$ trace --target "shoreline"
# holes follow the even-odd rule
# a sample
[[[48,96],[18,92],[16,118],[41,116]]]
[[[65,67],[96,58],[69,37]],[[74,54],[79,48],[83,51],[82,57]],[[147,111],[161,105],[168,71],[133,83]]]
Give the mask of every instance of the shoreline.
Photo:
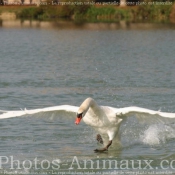
[[[25,20],[21,19],[12,19],[10,20],[2,20],[2,22],[0,22],[0,27],[5,28],[34,28],[49,29],[49,28],[61,30],[67,29],[74,30],[112,30],[151,30],[160,29],[158,30],[170,29],[174,30],[175,29],[175,25],[170,23],[152,23],[140,22],[136,23],[123,21],[117,22],[113,22],[107,23],[101,22],[93,23],[95,22],[81,23],[76,23],[72,20],[63,20],[43,21],[28,19]]]

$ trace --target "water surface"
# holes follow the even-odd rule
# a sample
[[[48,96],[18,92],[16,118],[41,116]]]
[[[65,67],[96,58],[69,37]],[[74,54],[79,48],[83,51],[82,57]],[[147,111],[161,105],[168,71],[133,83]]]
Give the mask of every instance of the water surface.
[[[46,27],[31,25],[24,26],[20,25],[8,27],[3,21],[0,31],[0,102],[0,109],[7,110],[33,109],[66,104],[79,106],[85,98],[90,97],[94,98],[99,105],[104,105],[116,107],[136,106],[168,112],[175,112],[175,68],[175,61],[174,57],[175,51],[174,43],[175,39],[175,31],[173,27],[159,25],[143,24],[152,27],[136,27],[142,24],[135,24],[135,27],[122,27],[118,24],[113,24],[114,28],[111,28],[112,24],[84,24],[83,27],[68,23],[48,23]],[[137,171],[143,174],[153,173],[164,171],[174,172],[175,165],[169,166],[175,157],[174,150],[175,139],[174,120],[166,124],[149,124],[139,123],[133,116],[121,126],[120,130],[122,147],[115,145],[106,153],[97,154],[92,151],[99,146],[96,142],[95,138],[96,134],[93,129],[89,127],[82,122],[80,126],[74,126],[75,116],[64,113],[55,112],[46,114],[1,120],[0,127],[0,153],[3,163],[0,170],[13,171],[17,171],[18,174],[25,173],[57,174],[61,171],[68,174],[71,163],[77,159],[82,161],[88,159],[90,159],[96,163],[93,168],[88,163],[87,168],[79,169],[76,163],[72,166],[76,169],[70,171],[77,171],[83,174],[90,172],[94,173],[100,171],[100,173],[126,174],[130,172]],[[102,160],[110,159],[118,161],[118,168],[114,167],[111,169],[103,168],[103,164]],[[141,161],[142,166],[139,170],[132,168],[132,159],[136,168],[138,165],[137,159]],[[145,165],[145,160],[153,161],[151,165],[153,169],[148,166],[144,169]],[[128,170],[126,164],[121,167],[121,160],[128,160]],[[169,162],[163,162],[163,169],[160,164],[163,159]],[[18,162],[12,162],[19,159],[20,167],[18,167]],[[96,168],[98,160],[100,168]],[[83,161],[79,166],[83,167]],[[58,162],[61,167],[58,169]],[[36,158],[38,160],[35,166]]]

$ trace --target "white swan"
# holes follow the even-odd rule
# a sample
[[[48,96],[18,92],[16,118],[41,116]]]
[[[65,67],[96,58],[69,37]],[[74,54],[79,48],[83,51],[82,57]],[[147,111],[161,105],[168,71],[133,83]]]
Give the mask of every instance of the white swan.
[[[93,151],[98,152],[100,152],[107,151],[113,140],[117,136],[119,128],[123,120],[127,118],[128,116],[132,116],[135,115],[138,119],[162,121],[166,118],[175,118],[175,113],[168,113],[146,109],[138,107],[134,107],[116,108],[105,106],[100,106],[91,98],[87,98],[80,106],[80,107],[65,105],[52,107],[47,108],[30,110],[18,111],[0,111],[5,113],[0,115],[0,119],[2,119],[16,117],[24,115],[34,114],[42,112],[57,111],[64,111],[76,113],[74,114],[77,115],[75,123],[76,124],[78,125],[80,123],[81,119],[87,124],[94,127],[96,129],[100,132],[100,134],[107,134],[109,138],[109,141],[107,145],[102,149],[97,149]],[[97,140],[101,143],[103,143],[103,141],[101,137],[102,136],[98,134],[97,136]]]

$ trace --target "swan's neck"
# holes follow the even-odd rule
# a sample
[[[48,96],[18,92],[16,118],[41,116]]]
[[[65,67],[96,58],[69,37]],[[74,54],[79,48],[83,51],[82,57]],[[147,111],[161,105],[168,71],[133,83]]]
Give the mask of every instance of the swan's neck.
[[[100,109],[100,108],[97,104],[94,99],[90,98],[87,98],[80,106],[79,111],[78,109],[78,113],[84,113],[84,116],[89,109],[90,107],[94,112],[98,112]]]
[[[87,98],[82,104],[79,109],[78,112],[79,113],[83,113],[83,119],[85,123],[94,127],[99,127],[103,126],[103,119],[102,119],[104,115],[103,112],[102,108],[99,106],[98,105],[92,98]]]

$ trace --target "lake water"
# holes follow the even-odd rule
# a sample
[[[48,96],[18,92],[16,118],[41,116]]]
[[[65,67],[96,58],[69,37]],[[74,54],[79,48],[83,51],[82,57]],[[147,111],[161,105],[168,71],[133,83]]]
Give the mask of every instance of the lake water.
[[[79,106],[87,96],[94,98],[98,104],[116,107],[136,106],[168,112],[175,112],[175,31],[174,26],[155,24],[105,24],[101,23],[80,25],[67,22],[49,23],[43,25],[29,21],[15,22],[3,21],[0,30],[0,110],[8,110],[35,109],[66,104]],[[14,174],[110,174],[170,174],[175,172],[175,120],[165,124],[151,124],[139,123],[134,116],[130,118],[121,126],[120,130],[122,147],[114,144],[107,153],[94,153],[93,150],[99,147],[95,139],[96,134],[93,129],[83,123],[78,126],[74,125],[75,117],[63,112],[54,112],[41,115],[27,116],[1,120],[0,125],[0,173],[5,174],[9,173]],[[104,164],[104,160],[113,160],[112,168]],[[88,159],[87,166],[83,163]],[[114,166],[115,161],[119,164]]]

